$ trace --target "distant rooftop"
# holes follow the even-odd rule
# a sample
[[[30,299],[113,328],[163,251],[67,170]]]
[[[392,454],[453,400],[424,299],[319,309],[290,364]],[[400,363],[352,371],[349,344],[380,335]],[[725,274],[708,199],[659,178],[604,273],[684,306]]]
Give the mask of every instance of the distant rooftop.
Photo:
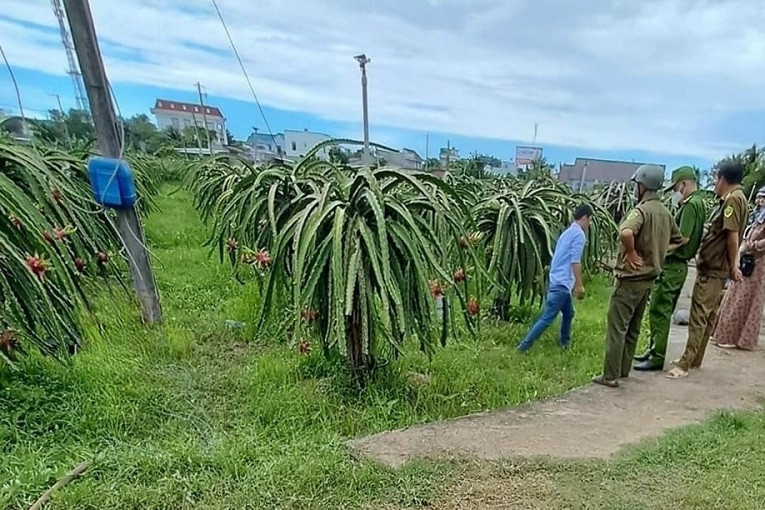
[[[559,180],[565,182],[581,180],[584,172],[584,180],[590,182],[594,181],[605,182],[628,182],[638,168],[645,163],[639,162],[630,162],[589,158],[577,158],[574,164],[563,164],[560,169]],[[664,170],[666,165],[658,165]],[[587,165],[586,174],[584,171],[585,163]]]
[[[200,115],[204,114],[223,118],[223,115],[219,108],[214,106],[197,104],[180,102],[161,99],[157,99],[155,103],[154,110],[200,114]]]

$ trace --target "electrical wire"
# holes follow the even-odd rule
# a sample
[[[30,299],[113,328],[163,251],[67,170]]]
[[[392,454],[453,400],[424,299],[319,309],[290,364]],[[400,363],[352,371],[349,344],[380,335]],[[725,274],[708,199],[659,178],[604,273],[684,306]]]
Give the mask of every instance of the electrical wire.
[[[269,123],[255,91],[252,83],[247,72],[242,59],[232,37],[216,0],[211,0],[215,10],[219,18],[234,53],[237,59],[248,86],[263,119],[268,132],[275,146],[278,146],[276,139],[272,131]]]

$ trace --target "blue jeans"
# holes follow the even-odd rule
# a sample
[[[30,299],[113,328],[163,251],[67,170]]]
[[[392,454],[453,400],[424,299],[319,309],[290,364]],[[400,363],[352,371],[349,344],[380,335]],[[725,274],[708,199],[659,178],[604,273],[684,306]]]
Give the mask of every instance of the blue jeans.
[[[526,351],[531,348],[536,341],[555,319],[559,312],[562,314],[562,318],[559,344],[565,348],[570,344],[571,325],[575,313],[573,303],[571,292],[565,286],[554,286],[549,289],[543,311],[534,325],[523,340],[518,346],[518,350],[522,351]]]

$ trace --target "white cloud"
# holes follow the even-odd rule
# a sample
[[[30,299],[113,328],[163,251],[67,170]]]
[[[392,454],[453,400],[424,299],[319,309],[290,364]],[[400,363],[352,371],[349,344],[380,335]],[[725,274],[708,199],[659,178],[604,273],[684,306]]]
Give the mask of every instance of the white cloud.
[[[524,139],[538,122],[541,143],[607,150],[632,149],[711,158],[756,140],[759,133],[748,133],[749,139],[729,138],[723,127],[735,116],[765,109],[765,13],[760,0],[584,0],[575,3],[550,0],[395,0],[373,3],[354,0],[218,0],[262,102],[278,108],[303,111],[346,122],[357,121],[359,114],[359,72],[351,57],[361,50],[373,58],[369,67],[371,121],[378,125],[505,139]],[[199,79],[213,95],[252,99],[209,0],[99,0],[91,2],[111,80],[188,90]],[[48,1],[4,0],[0,28],[4,45],[15,65],[62,75],[65,63]]]

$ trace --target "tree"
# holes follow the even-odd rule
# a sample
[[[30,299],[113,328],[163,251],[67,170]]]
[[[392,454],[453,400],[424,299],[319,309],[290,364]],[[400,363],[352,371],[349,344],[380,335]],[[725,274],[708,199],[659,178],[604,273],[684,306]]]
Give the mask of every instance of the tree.
[[[239,148],[243,148],[245,143],[241,141],[236,139],[231,132],[227,129],[226,132],[227,144],[231,147]]]
[[[49,119],[41,120],[35,120],[33,123],[33,129],[36,137],[50,143],[61,146],[68,146],[72,140],[79,142],[90,142],[95,140],[95,130],[90,116],[88,112],[82,110],[70,109],[67,114],[59,110],[49,110]]]
[[[441,161],[437,158],[429,158],[424,162],[423,167],[426,170],[436,170],[441,168]]]
[[[167,141],[165,137],[150,120],[148,116],[144,114],[140,114],[123,121],[125,136],[126,147],[130,149],[153,154],[157,152]]]
[[[328,152],[330,162],[339,165],[347,165],[349,161],[349,157],[346,151],[338,146],[333,146],[335,147],[330,148]]]

